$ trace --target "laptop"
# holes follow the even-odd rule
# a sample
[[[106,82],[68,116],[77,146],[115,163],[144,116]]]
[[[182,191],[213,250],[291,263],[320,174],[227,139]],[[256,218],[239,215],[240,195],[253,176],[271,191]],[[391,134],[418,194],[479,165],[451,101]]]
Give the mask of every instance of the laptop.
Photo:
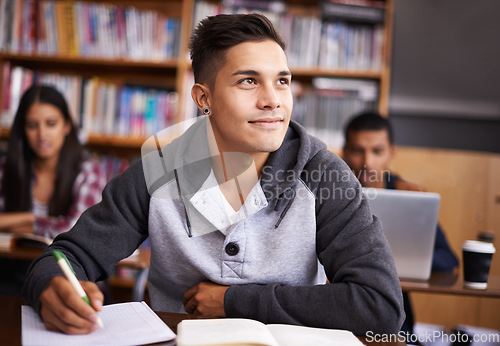
[[[389,242],[394,257],[399,278],[413,280],[426,280],[430,277],[433,253],[436,234],[440,201],[440,195],[436,193],[382,189],[362,188],[369,203],[372,213],[381,219],[383,226],[384,233]]]

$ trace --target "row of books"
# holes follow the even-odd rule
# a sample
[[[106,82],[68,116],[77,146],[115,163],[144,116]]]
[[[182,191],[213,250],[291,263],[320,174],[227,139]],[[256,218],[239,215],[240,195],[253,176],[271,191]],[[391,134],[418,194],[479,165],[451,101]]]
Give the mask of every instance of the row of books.
[[[287,45],[286,53],[290,67],[336,69],[361,70],[379,70],[382,62],[382,53],[384,41],[382,24],[352,22],[334,19],[330,20],[311,15],[297,15],[284,12],[270,11],[248,7],[237,7],[238,1],[231,1],[231,6],[226,6],[224,2],[220,4],[204,1],[197,1],[195,5],[193,21],[194,27],[203,17],[224,13],[241,13],[258,12],[264,14],[275,24],[285,40]]]
[[[292,118],[300,123],[307,129],[309,133],[323,140],[330,148],[341,148],[344,142],[343,131],[346,124],[353,116],[363,111],[372,110],[376,110],[378,99],[378,87],[376,81],[333,78],[314,78],[311,88],[295,88],[304,91],[300,94],[295,96],[293,113]]]
[[[100,135],[143,138],[150,136],[174,123],[177,110],[178,94],[172,90],[129,85],[118,85],[114,83],[97,77],[87,78],[75,75],[62,75],[55,73],[44,73],[17,66],[10,67],[8,63],[4,63],[4,79],[2,88],[5,92],[3,99],[3,106],[0,123],[3,128],[10,128],[22,94],[31,84],[49,84],[57,88],[66,97],[74,122],[81,128],[82,138],[91,135]]]
[[[87,79],[80,76],[70,76],[51,73],[43,73],[16,66],[11,68],[8,63],[4,63],[4,84],[2,88],[5,92],[0,123],[3,128],[10,128],[22,94],[32,83],[53,85],[64,94],[75,122],[81,128],[82,138],[95,135],[145,138],[175,123],[178,103],[178,93],[169,90],[136,86],[120,86],[96,77]],[[294,80],[294,90],[303,90],[294,95],[294,106],[293,119],[304,125],[312,134],[322,139],[331,147],[341,147],[343,143],[342,131],[347,121],[355,114],[365,110],[376,110],[378,99],[378,86],[376,81],[368,80],[333,78],[318,78],[313,79],[311,87],[301,85]],[[196,110],[185,113],[189,117],[196,116]]]
[[[378,0],[324,0],[320,2],[322,17],[330,19],[336,19],[354,22],[360,22],[378,24],[383,23],[385,19],[385,2]]]
[[[327,19],[336,19],[353,22],[374,23],[380,24],[384,22],[385,18],[385,10],[386,2],[382,0],[323,0],[319,2],[321,17]],[[232,7],[245,7],[257,10],[261,10],[279,13],[284,13],[287,9],[287,2],[284,0],[223,0],[222,2],[225,6]]]
[[[83,96],[84,104],[81,112],[82,126],[84,133],[99,135],[142,138],[150,136],[175,122],[175,115],[177,110],[178,94],[173,91],[133,86],[126,86],[120,87],[96,77],[85,81]]]
[[[177,57],[179,53],[180,19],[167,17],[156,11],[139,10],[134,7],[109,4],[78,1],[32,0],[0,0],[0,51],[15,53],[70,56],[75,57],[122,58],[138,60],[158,61]]]
[[[16,66],[11,66],[9,62],[3,62],[1,67],[3,71],[3,77],[1,89],[3,93],[2,98],[2,109],[0,109],[0,126],[3,128],[10,128],[14,119],[22,94],[34,83],[51,85],[55,87],[63,94],[68,103],[73,120],[76,125],[80,124],[79,112],[80,108],[80,100],[82,77],[76,76],[61,75],[56,73],[40,73],[29,69]]]

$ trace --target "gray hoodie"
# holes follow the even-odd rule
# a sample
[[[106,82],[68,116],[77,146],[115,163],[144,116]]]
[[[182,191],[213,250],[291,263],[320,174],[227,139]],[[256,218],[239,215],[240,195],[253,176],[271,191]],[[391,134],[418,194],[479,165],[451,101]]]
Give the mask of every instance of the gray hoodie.
[[[308,135],[299,124],[291,123],[281,147],[270,155],[258,184],[251,190],[239,215],[229,218],[220,211],[224,208],[211,183],[213,179],[207,146],[206,125],[202,120],[187,130],[185,134],[165,147],[143,156],[143,160],[109,182],[103,193],[102,202],[86,211],[71,231],[58,236],[48,250],[57,249],[63,251],[71,262],[80,280],[102,280],[111,275],[117,262],[130,254],[149,236],[151,244],[151,262],[148,287],[153,309],[159,311],[185,312],[182,303],[183,292],[203,280],[230,286],[225,295],[224,306],[227,316],[252,318],[267,323],[283,323],[350,330],[357,334],[398,332],[404,318],[401,290],[390,248],[382,232],[380,221],[372,215],[357,180],[343,161],[328,150],[322,142]],[[24,289],[24,294],[31,304],[39,311],[39,297],[54,275],[61,274],[49,251],[45,251],[32,265]]]

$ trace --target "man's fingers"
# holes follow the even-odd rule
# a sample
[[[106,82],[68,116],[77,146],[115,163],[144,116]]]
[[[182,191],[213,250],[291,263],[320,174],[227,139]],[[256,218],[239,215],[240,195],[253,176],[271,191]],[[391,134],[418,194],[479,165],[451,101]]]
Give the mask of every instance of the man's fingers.
[[[196,302],[194,297],[192,297],[192,298],[184,302],[184,307],[187,313],[192,314],[194,313],[197,307],[197,302]]]
[[[82,299],[67,279],[61,276],[54,277],[47,289],[43,291],[40,298],[41,304],[41,309],[40,313],[45,324],[49,329],[62,331],[68,334],[86,334],[97,328],[96,322],[97,318],[97,312]],[[101,295],[96,292],[92,292],[93,295],[97,301]],[[86,284],[91,291],[93,290],[90,286]],[[97,307],[100,304],[96,303]]]
[[[183,305],[186,305],[193,297],[197,292],[198,290],[198,285],[195,285],[195,286],[191,288],[186,291],[185,292],[183,296]]]
[[[190,314],[217,317],[225,317],[224,302],[224,295],[229,286],[224,286],[210,282],[200,282],[200,283],[189,289],[184,293],[183,302],[186,311]]]
[[[104,295],[103,294],[95,283],[87,281],[82,281],[81,283],[84,290],[89,298],[92,305],[93,309],[97,311],[101,311],[102,309],[104,299]]]
[[[95,330],[98,326],[94,323],[87,321],[89,320],[79,318],[76,314],[72,313],[71,310],[65,310],[69,313],[63,312],[63,317],[54,312],[50,310],[45,312],[45,318],[44,318],[46,329],[57,331],[61,331],[67,334],[87,334]],[[76,325],[71,324],[72,321],[77,321]]]
[[[62,278],[64,281],[57,292],[59,296],[65,307],[71,310],[78,315],[86,319],[95,320],[96,313],[94,309],[84,301],[82,297],[77,293],[75,289],[66,278]],[[88,287],[90,283],[86,281],[85,286]]]

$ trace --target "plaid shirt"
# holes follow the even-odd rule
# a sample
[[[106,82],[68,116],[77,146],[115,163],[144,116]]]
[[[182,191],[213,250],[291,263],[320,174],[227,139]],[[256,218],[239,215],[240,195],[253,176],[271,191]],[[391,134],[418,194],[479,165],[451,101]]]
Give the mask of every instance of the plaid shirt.
[[[75,180],[73,187],[73,199],[71,205],[67,214],[55,217],[49,216],[37,216],[33,228],[33,233],[41,236],[53,238],[60,233],[68,231],[76,222],[80,216],[86,209],[100,201],[102,191],[107,182],[106,174],[97,160],[92,158],[82,160],[81,169]],[[3,212],[5,208],[3,194],[3,181],[5,158],[0,160],[0,212]],[[31,179],[33,184],[35,179]]]

